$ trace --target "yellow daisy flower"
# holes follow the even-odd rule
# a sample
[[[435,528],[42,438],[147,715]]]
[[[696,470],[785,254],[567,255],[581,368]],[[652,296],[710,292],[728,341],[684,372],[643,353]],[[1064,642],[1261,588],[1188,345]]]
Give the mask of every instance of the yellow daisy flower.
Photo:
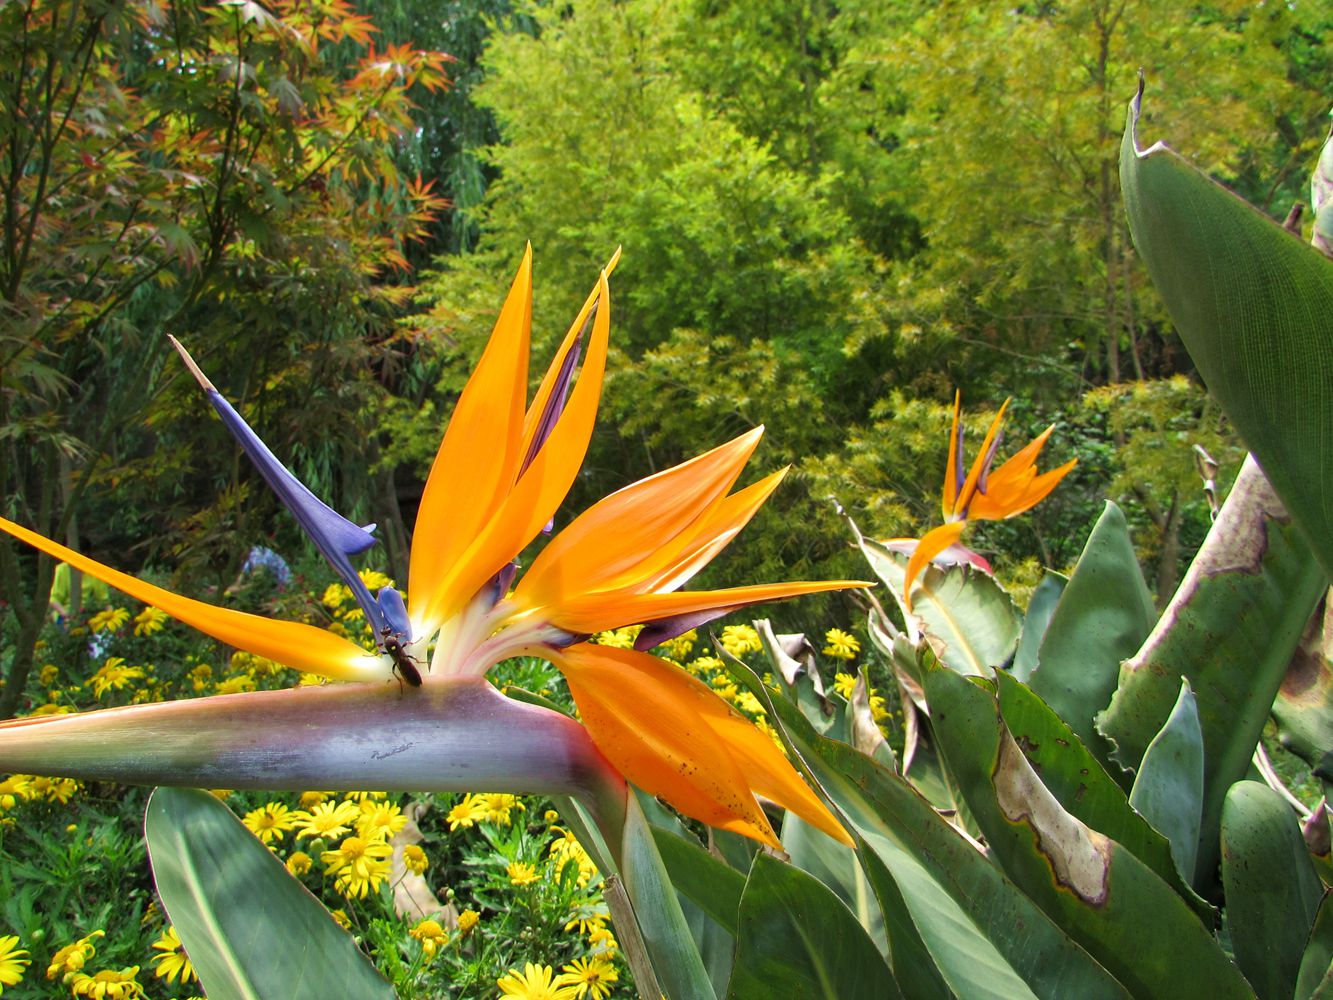
[[[514,862],[507,865],[506,872],[512,885],[519,886],[525,886],[539,881],[540,877],[533,865],[523,862]]]
[[[524,811],[525,807],[519,800],[516,795],[501,793],[488,793],[476,797],[484,811],[483,820],[507,827],[511,823],[510,815],[513,810]]]
[[[429,860],[421,847],[415,844],[410,844],[403,847],[403,858],[404,866],[411,872],[418,875],[423,874],[429,866]]]
[[[103,937],[105,932],[99,929],[77,941],[58,950],[52,958],[46,972],[46,978],[53,979],[60,977],[67,982],[71,980],[74,974],[81,971],[86,963],[95,953],[95,947],[92,943],[93,939]]]
[[[407,818],[396,803],[367,800],[360,804],[360,816],[356,822],[357,831],[363,838],[389,841],[406,826]]]
[[[162,630],[169,616],[155,607],[147,606],[134,618],[134,635],[139,636],[146,636],[154,634]]]
[[[243,820],[244,825],[263,843],[268,844],[281,839],[283,835],[295,826],[297,814],[281,803],[270,802],[246,814]]]
[[[448,939],[445,930],[436,920],[427,919],[420,922],[408,931],[409,935],[416,939],[421,943],[423,955],[427,960],[433,958],[437,951],[445,945]]]
[[[343,840],[336,850],[323,852],[321,857],[328,873],[336,876],[335,889],[349,898],[364,898],[369,891],[375,891],[390,874],[392,847],[386,843],[370,841],[354,835]]]
[[[157,965],[155,973],[156,977],[163,978],[170,984],[174,984],[178,975],[182,985],[197,978],[193,967],[173,926],[168,925],[159,939],[153,943],[151,947],[161,952],[150,960]]]
[[[116,632],[128,621],[130,616],[128,610],[120,608],[105,609],[94,614],[88,621],[88,627],[93,633],[104,632]]]
[[[91,1000],[140,1000],[144,995],[142,985],[136,980],[140,966],[125,967],[118,972],[114,970],[102,970],[93,975],[80,972],[74,975],[71,985],[72,994],[76,997],[87,997]]]
[[[458,803],[450,809],[446,816],[451,831],[469,828],[485,818],[485,808],[482,802],[470,792]]]
[[[343,836],[351,830],[360,814],[360,809],[356,803],[348,801],[318,803],[308,810],[301,810],[293,813],[297,836],[302,839],[319,837],[331,839]]]
[[[522,974],[515,969],[510,969],[507,975],[496,981],[502,997],[519,998],[519,1000],[576,1000],[578,995],[572,987],[562,985],[555,979],[552,967],[527,963]]]
[[[618,980],[618,973],[612,964],[603,958],[580,958],[562,967],[562,974],[557,978],[558,983],[571,987],[576,991],[574,996],[583,1000],[603,1000],[611,994],[613,986]]]
[[[462,911],[458,918],[458,928],[460,935],[465,936],[471,933],[479,922],[480,916],[478,912],[470,909]]]
[[[840,629],[832,628],[827,631],[825,636],[826,644],[823,650],[824,654],[837,659],[848,660],[853,660],[860,650],[859,641],[852,635]]]
[[[286,860],[285,865],[287,869],[293,876],[300,877],[309,872],[313,864],[313,860],[310,855],[303,851],[298,850],[292,853]]]
[[[724,650],[733,656],[740,658],[749,652],[756,652],[762,649],[762,645],[757,632],[751,625],[730,625],[723,628],[719,641]]]
[[[0,936],[0,986],[12,986],[16,984],[22,979],[26,969],[30,964],[27,950],[17,947],[19,939],[16,935]]]

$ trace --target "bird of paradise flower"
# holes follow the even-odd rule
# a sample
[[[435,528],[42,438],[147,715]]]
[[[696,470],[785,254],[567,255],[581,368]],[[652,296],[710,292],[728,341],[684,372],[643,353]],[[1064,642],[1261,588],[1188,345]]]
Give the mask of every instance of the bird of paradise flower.
[[[612,258],[566,335],[530,404],[526,404],[531,320],[531,249],[526,250],[488,344],[457,402],[425,487],[412,540],[406,603],[393,586],[371,594],[349,561],[374,543],[373,529],[348,521],[319,500],[279,461],[216,389],[180,344],[172,340],[226,426],[356,598],[373,630],[375,652],[316,626],[252,615],[190,599],[127,575],[0,517],[0,529],[228,644],[306,672],[344,681],[381,682],[372,694],[304,689],[281,701],[256,695],[218,696],[176,706],[138,706],[52,720],[23,720],[0,727],[0,763],[9,768],[65,766],[100,775],[92,741],[120,739],[150,723],[177,741],[170,759],[141,765],[140,780],[180,784],[185,774],[232,787],[332,787],[339,779],[372,787],[427,788],[439,780],[439,762],[425,766],[412,750],[434,723],[468,714],[526,731],[507,741],[491,732],[490,759],[479,768],[454,761],[460,772],[501,792],[542,790],[520,786],[544,769],[547,790],[566,793],[592,781],[606,794],[605,765],[588,759],[601,753],[620,775],[695,819],[780,846],[755,794],[771,799],[847,845],[851,839],[770,740],[703,684],[645,650],[747,604],[867,584],[850,581],[776,583],[709,591],[679,589],[733,539],[782,480],[784,469],[734,493],[732,489],[758,442],[762,428],[614,493],[584,512],[549,542],[515,586],[518,554],[549,525],[579,471],[593,429],[608,351]],[[494,664],[518,655],[544,657],[564,674],[596,753],[549,719],[534,730],[527,706],[508,705],[481,679]],[[246,740],[271,740],[262,733],[299,731],[326,751],[336,741],[355,743],[356,713],[368,708],[400,741],[381,755],[303,758],[299,753],[247,753]],[[593,633],[630,624],[645,625],[633,651],[585,643]],[[51,758],[52,741],[4,742],[4,730],[44,722],[61,755]],[[545,747],[532,740],[536,730],[548,733]],[[396,674],[406,687],[386,685]]]
[[[965,473],[964,430],[961,424],[961,393],[956,391],[948,457],[942,493],[944,523],[928,531],[920,540],[895,538],[886,543],[891,549],[910,552],[903,585],[903,605],[911,611],[913,583],[931,561],[967,562],[989,571],[989,566],[981,556],[961,544],[961,537],[970,521],[1007,519],[1025,512],[1045,498],[1077,463],[1075,459],[1039,475],[1036,470],[1037,458],[1055,428],[1053,424],[996,469],[991,469],[1000,445],[1002,427],[1009,400],[1005,399],[989,428],[971,468]]]

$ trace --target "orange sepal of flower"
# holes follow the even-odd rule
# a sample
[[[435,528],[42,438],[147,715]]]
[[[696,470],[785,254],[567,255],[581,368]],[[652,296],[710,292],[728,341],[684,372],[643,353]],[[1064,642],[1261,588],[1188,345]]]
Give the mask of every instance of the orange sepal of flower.
[[[765,796],[849,847],[853,841],[830,812],[808,788],[772,741],[704,684],[682,670],[650,654],[609,647],[581,644],[547,654],[565,676],[585,726],[600,750],[627,779],[651,794],[658,795],[684,814],[718,828],[731,830],[775,847],[781,847],[754,794]]]
[[[156,607],[177,619],[227,644],[296,669],[342,680],[383,680],[389,670],[380,659],[348,640],[322,629],[302,623],[276,620],[216,606],[179,595],[109,567],[17,524],[0,517],[0,529],[139,600]]]
[[[966,521],[952,521],[934,528],[921,538],[909,559],[906,570],[904,582],[904,593],[909,611],[912,603],[911,595],[912,587],[916,578],[934,558],[954,544],[958,542],[966,525]]]

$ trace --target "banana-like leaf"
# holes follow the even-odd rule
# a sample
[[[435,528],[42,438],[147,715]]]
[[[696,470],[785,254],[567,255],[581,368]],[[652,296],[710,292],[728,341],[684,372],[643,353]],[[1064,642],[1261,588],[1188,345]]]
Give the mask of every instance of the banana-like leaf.
[[[1201,820],[1204,783],[1204,748],[1196,701],[1188,680],[1183,679],[1178,700],[1167,722],[1147,748],[1130,796],[1130,804],[1157,830],[1168,838],[1177,869],[1186,880],[1193,880]]]
[[[902,995],[876,946],[843,902],[818,879],[794,866],[761,853],[756,855],[741,900],[736,958],[727,1000],[771,1000],[775,993],[814,1000],[894,1000]]]
[[[857,855],[863,862],[879,903],[888,939],[890,967],[904,995],[915,1000],[953,1000],[954,994],[949,988],[926,947],[907,907],[901,891],[888,869],[875,853],[866,846],[864,840],[858,840]]]
[[[1042,998],[1125,998],[1130,994],[1025,895],[971,843],[945,821],[915,789],[895,773],[843,743],[821,737],[789,699],[773,696],[747,667],[729,663],[731,674],[766,706],[769,719],[790,746],[794,762],[835,804],[849,829],[890,875],[923,945],[950,990],[960,997],[1001,1000],[1035,996]],[[883,905],[887,900],[873,866],[870,871]]]
[[[652,830],[659,853],[676,889],[691,900],[722,927],[734,935],[737,928],[737,916],[746,876],[709,853],[696,843],[686,840],[684,836],[653,826]],[[851,853],[842,848],[844,854]]]
[[[952,669],[965,675],[988,676],[1012,657],[1017,645],[1020,628],[1018,611],[1011,598],[992,577],[967,565],[943,567],[931,565],[914,584],[913,610],[907,611],[902,601],[907,557],[858,534],[858,541],[875,574],[886,584],[909,622],[916,625],[942,661]]]
[[[1041,775],[1042,782],[1067,812],[1098,832],[1124,845],[1183,897],[1207,927],[1212,927],[1217,915],[1215,909],[1195,893],[1174,864],[1171,843],[1131,806],[1123,788],[1105,769],[1064,722],[1026,686],[1003,672],[997,675],[999,702],[1003,720],[1034,770]]]
[[[145,823],[146,842],[159,895],[209,997],[215,1000],[261,1000],[272,997],[318,1000],[334,997],[392,999],[395,992],[325,908],[223,804],[206,791],[158,787],[149,799]]]
[[[1029,686],[1060,716],[1099,759],[1107,758],[1109,747],[1095,729],[1094,719],[1109,703],[1115,689],[1121,661],[1134,654],[1149,633],[1157,616],[1139,565],[1123,514],[1116,505],[1108,501],[1093,529],[1057,605],[1040,644]]]
[[[882,953],[887,954],[888,948],[883,919],[874,891],[863,871],[857,854],[803,821],[792,812],[787,812],[782,825],[781,840],[792,864],[819,879],[841,899]]]
[[[1063,592],[1068,583],[1068,576],[1047,570],[1030,597],[1011,673],[1020,680],[1027,683],[1036,667],[1039,648]]]
[[[1180,896],[1122,845],[1088,827],[1067,812],[1044,785],[1004,725],[996,698],[985,682],[977,682],[937,668],[926,676],[926,692],[933,709],[932,720],[946,763],[956,777],[997,861],[1009,877],[1131,993],[1139,997],[1250,997],[1250,991],[1242,975]]]
[[[1142,93],[1131,101],[1120,161],[1121,182],[1132,237],[1183,341],[1203,379],[1266,472],[1327,574],[1333,576],[1333,462],[1329,462],[1329,442],[1333,440],[1333,273],[1333,262],[1208,178],[1160,142],[1141,152],[1135,135]]]
[[[1292,997],[1306,946],[1324,891],[1308,855],[1295,815],[1279,794],[1258,781],[1237,781],[1226,796],[1221,825],[1221,860],[1229,927],[1237,963],[1248,978],[1260,1000],[1287,1000]]]
[[[621,872],[637,923],[660,985],[670,1000],[714,1000],[716,994],[657,848],[652,829],[633,794],[627,797]]]
[[[1308,1000],[1333,997],[1333,892],[1325,890],[1307,944],[1301,959],[1293,1000]]]
[[[1201,889],[1216,867],[1220,810],[1228,788],[1247,774],[1254,751],[1299,638],[1326,584],[1323,573],[1257,464],[1247,458],[1225,504],[1176,593],[1142,649],[1123,665],[1118,689],[1098,728],[1117,745],[1113,757],[1126,767],[1136,769],[1150,740],[1165,724],[1177,699],[1181,677],[1188,679],[1196,697],[1205,750],[1205,783],[1196,871]]]
[[[1333,781],[1333,604],[1326,596],[1323,605],[1312,618],[1288,667],[1272,709],[1283,745],[1308,763],[1316,775],[1327,781]]]

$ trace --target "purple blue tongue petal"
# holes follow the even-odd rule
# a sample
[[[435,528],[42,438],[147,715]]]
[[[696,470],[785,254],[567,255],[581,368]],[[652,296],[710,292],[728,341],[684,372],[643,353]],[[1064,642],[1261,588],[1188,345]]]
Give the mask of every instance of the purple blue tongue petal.
[[[645,652],[682,634],[745,607],[743,603],[728,607],[712,608],[656,620],[646,624],[635,640],[634,648],[641,652]]]
[[[361,527],[338,514],[319,499],[284,466],[202,372],[181,344],[173,337],[168,338],[203,389],[229,431],[241,446],[260,473],[354,595],[378,639],[386,625],[395,626],[386,621],[384,610],[370,593],[349,560],[349,556],[361,553],[374,544],[373,525]]]
[[[410,620],[401,594],[392,585],[386,585],[379,590],[376,600],[384,618],[384,624],[392,629],[392,634],[404,641],[412,640]]]

